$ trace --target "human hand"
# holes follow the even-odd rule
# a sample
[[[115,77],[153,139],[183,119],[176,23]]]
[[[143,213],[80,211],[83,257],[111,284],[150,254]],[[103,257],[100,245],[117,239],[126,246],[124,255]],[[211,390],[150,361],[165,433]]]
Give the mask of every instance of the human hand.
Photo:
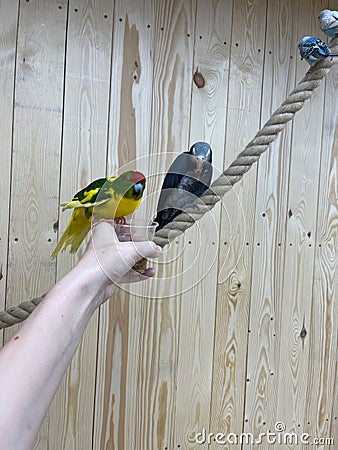
[[[145,280],[155,275],[154,268],[148,268],[141,274],[132,269],[136,262],[144,258],[155,258],[161,255],[162,249],[151,241],[133,242],[120,242],[117,237],[113,224],[108,221],[101,220],[93,225],[92,232],[92,237],[83,256],[76,265],[77,269],[84,270],[100,292],[100,303],[110,297],[114,291],[117,283],[127,283]]]

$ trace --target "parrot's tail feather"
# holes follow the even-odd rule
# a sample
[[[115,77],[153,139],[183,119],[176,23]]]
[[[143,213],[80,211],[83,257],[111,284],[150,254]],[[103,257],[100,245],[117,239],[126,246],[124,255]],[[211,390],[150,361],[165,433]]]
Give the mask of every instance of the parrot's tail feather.
[[[68,246],[71,246],[70,253],[75,253],[88,233],[91,227],[91,223],[90,219],[86,216],[84,208],[78,208],[74,210],[74,211],[67,227],[61,237],[59,241],[52,254],[52,257],[55,258],[60,251],[64,251]]]

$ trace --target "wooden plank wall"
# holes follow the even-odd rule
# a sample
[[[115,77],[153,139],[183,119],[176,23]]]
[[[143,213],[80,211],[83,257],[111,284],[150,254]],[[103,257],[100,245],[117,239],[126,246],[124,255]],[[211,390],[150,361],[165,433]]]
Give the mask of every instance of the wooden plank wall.
[[[157,264],[158,277],[147,284],[123,287],[92,319],[42,427],[34,449],[73,450],[251,449],[253,444],[219,444],[214,438],[217,433],[252,433],[256,438],[282,421],[288,432],[310,434],[310,439],[331,437],[338,442],[337,334],[338,330],[338,172],[338,105],[336,100],[338,69],[336,65],[301,112],[230,194],[201,222],[172,244]],[[41,294],[72,267],[77,258],[62,253],[56,264],[49,256],[69,217],[60,213],[59,203],[95,178],[134,167],[147,173],[148,192],[139,211],[149,216],[153,215],[163,175],[173,159],[197,140],[208,140],[214,149],[215,177],[231,162],[303,76],[308,66],[298,57],[297,40],[307,33],[323,37],[315,18],[323,8],[338,9],[338,0],[82,0],[0,0],[0,112],[2,213],[0,217],[0,309]],[[199,90],[191,78],[197,69],[204,75],[206,86]],[[209,443],[196,443],[196,434],[203,431],[215,433]],[[3,343],[12,336],[15,327],[3,333]],[[290,442],[281,448],[309,448]],[[322,440],[317,449],[335,448]],[[273,448],[264,438],[260,448]]]

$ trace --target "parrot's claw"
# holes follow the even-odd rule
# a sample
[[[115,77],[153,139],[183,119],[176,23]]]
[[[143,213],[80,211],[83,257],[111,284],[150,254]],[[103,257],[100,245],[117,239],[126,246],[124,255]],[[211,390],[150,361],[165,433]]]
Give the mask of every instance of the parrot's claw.
[[[124,216],[114,219],[114,222],[118,224],[123,224],[124,226],[127,222],[125,217]]]

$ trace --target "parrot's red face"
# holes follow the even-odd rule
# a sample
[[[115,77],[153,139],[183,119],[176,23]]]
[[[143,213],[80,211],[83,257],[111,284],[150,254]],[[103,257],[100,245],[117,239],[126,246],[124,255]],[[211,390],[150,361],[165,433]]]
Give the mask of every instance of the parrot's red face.
[[[145,175],[142,173],[138,171],[129,171],[122,175],[123,177],[123,181],[130,182],[134,184],[139,183],[145,185],[146,181]]]
[[[119,185],[115,184],[115,190],[117,190],[126,198],[130,198],[138,200],[141,199],[145,188],[146,179],[143,173],[136,171],[127,171],[118,177],[117,183]]]

